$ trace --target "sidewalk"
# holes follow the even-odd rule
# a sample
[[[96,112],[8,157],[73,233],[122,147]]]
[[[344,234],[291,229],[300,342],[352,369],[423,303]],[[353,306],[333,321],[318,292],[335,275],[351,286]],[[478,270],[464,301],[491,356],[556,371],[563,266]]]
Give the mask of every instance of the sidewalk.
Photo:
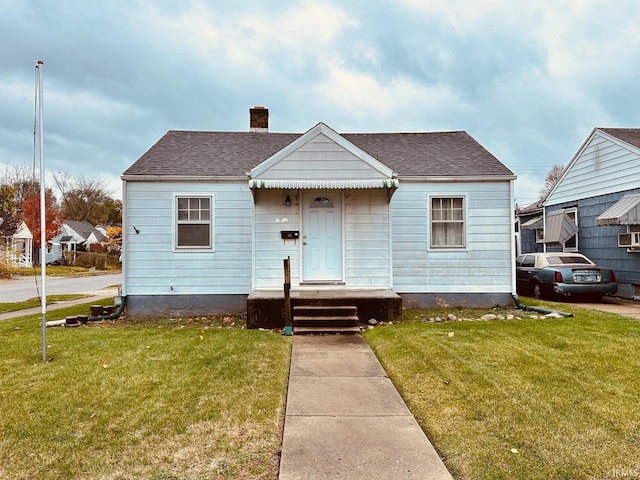
[[[293,343],[279,480],[312,479],[388,479],[453,480],[442,461],[406,406],[370,348],[360,335],[299,336],[293,336]]]
[[[94,295],[85,297],[80,299],[58,302],[48,305],[47,306],[47,313],[51,312],[51,311],[81,304],[94,302],[108,298],[114,298],[118,293],[118,289],[104,289],[103,291],[97,292]],[[42,310],[41,306],[0,314],[0,321],[13,318],[36,314],[40,314]],[[88,310],[86,314],[90,314]],[[48,315],[47,318],[49,320]]]

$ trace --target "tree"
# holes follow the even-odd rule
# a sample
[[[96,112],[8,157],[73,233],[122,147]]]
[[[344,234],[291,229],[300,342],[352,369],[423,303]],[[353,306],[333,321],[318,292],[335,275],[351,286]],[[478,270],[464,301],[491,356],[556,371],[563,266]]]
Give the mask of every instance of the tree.
[[[551,168],[547,175],[543,186],[539,193],[539,200],[545,200],[546,198],[558,182],[564,171],[564,166],[558,164],[554,164]]]
[[[16,190],[14,186],[9,184],[2,184],[0,187],[0,236],[7,236],[13,233],[17,227],[18,221],[18,205],[16,201]]]
[[[41,239],[40,198],[40,191],[29,192],[20,205],[20,219],[24,221],[30,230],[33,236],[33,246],[39,248],[41,245]],[[45,237],[47,242],[51,240],[59,234],[64,220],[60,209],[57,204],[55,197],[50,189],[46,189],[45,194]]]
[[[109,240],[103,244],[109,252],[121,252],[122,248],[122,226],[111,226],[106,228],[106,234]]]
[[[53,176],[61,195],[61,205],[64,218],[71,220],[86,221],[94,225],[120,225],[122,216],[122,202],[112,198],[106,188],[105,180],[99,179],[93,179],[85,176],[71,177],[66,173],[58,173]]]

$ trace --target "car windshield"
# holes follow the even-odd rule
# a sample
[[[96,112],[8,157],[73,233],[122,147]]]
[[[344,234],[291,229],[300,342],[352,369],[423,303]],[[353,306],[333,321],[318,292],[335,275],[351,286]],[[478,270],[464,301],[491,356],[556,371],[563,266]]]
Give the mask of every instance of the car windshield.
[[[549,265],[573,264],[591,264],[585,257],[579,256],[550,256],[547,258]]]

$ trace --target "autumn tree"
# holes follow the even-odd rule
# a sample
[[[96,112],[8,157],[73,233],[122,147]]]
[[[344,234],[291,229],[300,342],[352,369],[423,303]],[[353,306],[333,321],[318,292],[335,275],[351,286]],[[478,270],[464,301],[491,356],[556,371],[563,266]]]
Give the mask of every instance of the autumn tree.
[[[84,176],[71,177],[66,173],[58,173],[53,176],[61,195],[61,206],[64,218],[69,220],[86,221],[94,225],[120,225],[122,216],[122,201],[112,198],[107,190],[105,181],[101,179],[95,179]]]
[[[19,219],[24,221],[30,230],[33,236],[33,246],[39,248],[41,245],[40,190],[28,192],[20,205],[20,210]],[[45,237],[47,242],[51,240],[60,233],[63,221],[62,213],[51,190],[46,188],[45,195]]]
[[[121,252],[122,248],[122,226],[110,226],[106,228],[106,233],[108,240],[104,244],[108,252]]]
[[[558,164],[554,164],[551,168],[546,177],[542,188],[539,193],[539,200],[545,200],[546,198],[558,182],[564,171],[564,166]]]

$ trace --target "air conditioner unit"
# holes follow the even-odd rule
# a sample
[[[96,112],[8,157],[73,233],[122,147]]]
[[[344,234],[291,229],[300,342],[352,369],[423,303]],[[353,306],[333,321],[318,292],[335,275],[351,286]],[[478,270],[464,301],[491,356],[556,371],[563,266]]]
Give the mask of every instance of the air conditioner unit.
[[[618,247],[625,247],[635,249],[640,247],[640,232],[631,232],[629,233],[622,233],[618,234]]]

